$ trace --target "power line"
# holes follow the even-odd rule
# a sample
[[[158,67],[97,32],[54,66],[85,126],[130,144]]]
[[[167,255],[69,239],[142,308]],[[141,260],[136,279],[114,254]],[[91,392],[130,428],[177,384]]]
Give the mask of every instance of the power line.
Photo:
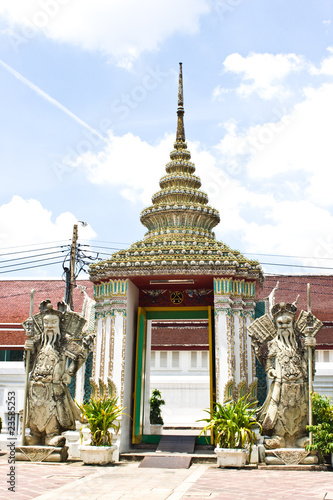
[[[0,271],[0,275],[1,274],[12,272],[16,272],[19,271],[32,269],[34,268],[47,266],[51,265],[62,264],[62,261],[57,261],[57,262],[41,264],[39,265],[32,266],[16,269],[4,271]]]
[[[29,253],[27,254],[33,253],[39,251],[48,250],[58,248],[63,248],[68,246],[66,245],[62,245],[60,246],[44,247],[46,248],[41,247],[37,249],[33,250],[34,249],[14,252],[4,253],[5,254],[0,254],[0,257],[9,255],[13,255],[25,253]]]
[[[30,255],[26,257],[19,257],[12,259],[1,261],[0,259],[0,264],[6,263],[9,262],[17,261],[21,260],[25,260],[29,258],[35,258],[39,257],[44,256],[55,254],[63,253],[66,251],[64,250],[57,250],[59,251],[43,253],[35,255]]]
[[[54,243],[61,243],[69,241],[67,240],[60,240],[56,241],[40,243],[33,243],[25,245],[19,245],[11,247],[4,247],[0,249],[1,250],[8,250],[12,248],[14,249],[17,248],[22,248],[31,247],[39,245],[48,245]],[[28,249],[27,251],[29,251]]]
[[[8,268],[10,267],[14,267],[20,264],[12,264],[10,265],[0,266],[0,269]],[[50,257],[43,259],[39,259],[39,262],[51,260],[55,259],[57,257]],[[34,261],[30,261],[22,263],[24,265],[28,264],[32,264],[36,262]]]
[[[265,254],[250,252],[252,253],[242,252],[241,251],[242,255],[243,255],[266,256],[271,257],[294,258],[301,259],[312,259],[315,257],[303,256],[294,256],[278,254]],[[333,256],[331,257],[316,257],[316,260],[333,260]]]
[[[300,265],[294,264],[290,264],[272,263],[264,263],[260,262],[260,265],[276,266],[289,267],[296,267],[312,269],[322,269],[329,270],[333,271],[333,268],[328,267],[310,266]]]

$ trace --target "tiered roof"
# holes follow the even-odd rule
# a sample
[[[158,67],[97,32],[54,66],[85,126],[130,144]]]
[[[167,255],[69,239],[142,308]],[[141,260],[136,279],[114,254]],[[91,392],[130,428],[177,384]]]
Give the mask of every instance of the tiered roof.
[[[201,184],[200,178],[194,174],[195,168],[185,139],[182,70],[180,62],[176,140],[173,150],[170,154],[170,161],[166,166],[166,174],[160,179],[160,190],[152,196],[152,205],[142,211],[140,219],[142,223],[148,230],[143,240],[135,243],[128,249],[116,252],[109,259],[90,265],[90,275],[93,282],[111,277],[126,277],[142,275],[190,275],[203,274],[223,276],[227,275],[263,282],[263,274],[258,261],[245,258],[239,251],[233,250],[222,242],[216,241],[213,229],[220,221],[219,211],[208,205],[208,195],[200,190]]]

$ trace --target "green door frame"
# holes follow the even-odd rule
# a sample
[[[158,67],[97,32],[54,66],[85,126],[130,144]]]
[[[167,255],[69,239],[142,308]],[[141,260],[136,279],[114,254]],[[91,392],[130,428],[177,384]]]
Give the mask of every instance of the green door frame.
[[[146,374],[145,372],[146,360],[147,321],[152,320],[171,319],[169,320],[184,319],[208,319],[209,342],[210,392],[210,398],[211,406],[215,398],[215,372],[214,368],[215,364],[214,348],[213,327],[212,306],[204,306],[200,307],[167,307],[161,308],[145,307],[138,307],[137,330],[136,353],[135,382],[134,393],[133,422],[133,428],[132,441],[134,445],[143,442],[159,442],[160,436],[143,435],[143,416]]]

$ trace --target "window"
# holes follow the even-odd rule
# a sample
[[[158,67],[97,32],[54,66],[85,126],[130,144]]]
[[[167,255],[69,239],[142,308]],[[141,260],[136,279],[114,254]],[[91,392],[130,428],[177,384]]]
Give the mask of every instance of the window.
[[[167,356],[168,352],[166,351],[161,351],[160,354],[160,368],[167,368]]]
[[[191,368],[197,368],[197,353],[196,351],[192,351],[191,354]]]
[[[202,362],[201,367],[204,368],[208,368],[208,351],[202,351],[201,356]]]
[[[324,351],[323,352],[323,361],[326,362],[330,362],[330,351],[326,350]]]
[[[0,361],[23,361],[23,356],[24,350],[0,350]]]
[[[179,351],[172,351],[172,368],[179,368]]]
[[[151,351],[151,368],[155,368],[156,358],[156,353],[155,351]]]

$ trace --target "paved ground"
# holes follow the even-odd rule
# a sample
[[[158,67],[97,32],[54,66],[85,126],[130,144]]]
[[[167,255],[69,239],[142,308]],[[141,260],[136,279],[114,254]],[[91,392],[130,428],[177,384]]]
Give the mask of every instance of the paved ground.
[[[203,499],[230,500],[333,500],[333,471],[293,471],[220,469],[210,464],[194,464],[188,469],[146,469],[138,468],[138,462],[122,463],[101,467],[84,465],[80,462],[69,462],[62,464],[41,464],[22,462],[15,463],[15,492],[8,491],[7,476],[9,469],[7,456],[3,455],[0,459],[0,499],[5,500],[26,500],[34,498],[40,500],[83,500],[87,499],[118,500],[146,499],[157,500]]]

